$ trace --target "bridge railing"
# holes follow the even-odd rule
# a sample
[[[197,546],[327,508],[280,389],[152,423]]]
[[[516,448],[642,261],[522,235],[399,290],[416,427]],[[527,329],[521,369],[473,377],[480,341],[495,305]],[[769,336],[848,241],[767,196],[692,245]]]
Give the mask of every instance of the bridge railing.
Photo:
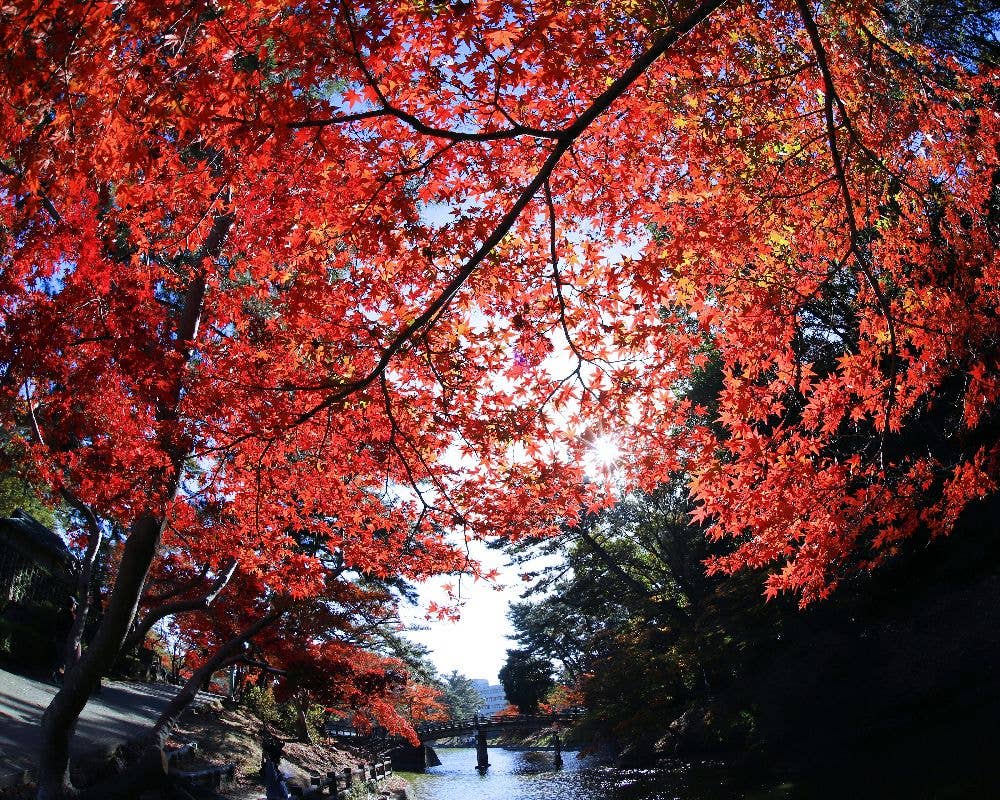
[[[506,716],[502,715],[484,716],[476,716],[470,719],[437,723],[427,723],[414,726],[415,732],[422,738],[439,738],[466,733],[472,733],[481,728],[525,727],[530,726],[546,727],[557,722],[571,722],[580,718],[584,712],[581,708],[567,711],[548,714]],[[352,727],[329,725],[325,727],[327,735],[338,738],[362,739],[374,741],[381,740],[394,740],[402,737],[391,736],[384,729],[363,735]]]

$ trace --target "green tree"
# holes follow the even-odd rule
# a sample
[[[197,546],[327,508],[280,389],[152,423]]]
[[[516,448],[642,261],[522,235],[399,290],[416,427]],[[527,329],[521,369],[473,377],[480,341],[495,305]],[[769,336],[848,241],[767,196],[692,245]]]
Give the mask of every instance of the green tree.
[[[449,717],[454,720],[468,719],[479,712],[483,705],[483,698],[475,689],[470,679],[456,671],[452,672],[440,679],[440,686],[443,692],[443,700],[447,708]]]
[[[58,523],[58,518],[54,503],[40,491],[40,482],[34,481],[19,471],[15,465],[21,460],[17,444],[4,437],[0,442],[0,517],[8,517],[18,509],[25,511],[44,525],[53,529]]]
[[[539,703],[543,700],[554,685],[551,662],[527,651],[519,650],[508,650],[506,663],[499,673],[499,679],[510,702],[518,707],[522,713],[535,713],[538,709]]]
[[[675,720],[699,717],[711,706],[712,724],[697,732],[704,745],[715,749],[743,739],[751,722],[744,705],[728,702],[727,691],[757,648],[775,640],[778,603],[763,604],[757,576],[709,577],[704,572],[703,560],[719,551],[720,545],[707,540],[701,527],[690,523],[691,502],[683,487],[683,475],[650,493],[624,496],[615,506],[583,518],[577,526],[567,526],[558,540],[562,557],[541,572],[521,603],[513,604],[510,617],[521,652],[531,652],[536,659],[551,659],[563,668],[565,682],[581,690],[589,715],[587,725],[594,738],[615,737],[624,751],[673,736],[669,728]],[[553,551],[553,541],[522,549],[514,558],[528,560],[537,549]]]

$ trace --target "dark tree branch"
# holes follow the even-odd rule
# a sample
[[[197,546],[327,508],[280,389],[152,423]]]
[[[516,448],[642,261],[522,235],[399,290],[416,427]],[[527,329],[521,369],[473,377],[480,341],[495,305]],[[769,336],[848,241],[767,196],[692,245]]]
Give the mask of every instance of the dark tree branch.
[[[513,227],[523,211],[549,179],[562,158],[593,122],[610,108],[655,61],[719,8],[725,4],[726,0],[704,0],[682,19],[674,29],[656,40],[620,77],[610,84],[572,124],[564,129],[535,176],[520,192],[515,202],[480,246],[420,314],[401,329],[385,348],[378,362],[368,374],[345,384],[319,385],[318,389],[334,389],[333,393],[294,419],[291,426],[302,424],[327,408],[341,403],[348,397],[369,387],[383,374],[392,360],[415,334],[433,322],[449,305],[457,293]]]
[[[285,614],[285,609],[271,611],[245,628],[226,642],[203,664],[193,674],[160,715],[149,734],[149,740],[156,748],[161,748],[175,725],[180,715],[196,697],[198,692],[210,678],[212,674],[232,660],[240,660],[244,654],[244,645],[261,632],[278,621]]]
[[[79,657],[83,634],[90,606],[90,585],[93,574],[93,569],[103,538],[98,519],[92,508],[81,500],[76,494],[64,486],[60,491],[63,498],[83,517],[88,536],[87,545],[83,558],[78,565],[76,595],[77,606],[71,628],[65,643],[64,666],[67,671],[75,665]]]
[[[153,605],[160,604],[179,596],[194,589],[203,583],[209,569],[208,565],[204,565],[199,571],[197,576],[177,586],[170,590],[157,595],[147,594],[144,599],[147,605]],[[165,582],[165,579],[153,579],[151,583],[156,584]]]
[[[434,138],[444,139],[454,142],[488,142],[525,136],[558,140],[563,136],[563,132],[535,128],[516,123],[509,128],[495,131],[465,132],[439,128],[428,125],[415,115],[392,106],[377,87],[373,78],[369,75],[372,85],[382,104],[382,108],[327,118],[306,119],[298,122],[288,123],[290,129],[318,128],[356,122],[365,120],[390,117],[400,120],[418,133]]]
[[[819,31],[806,0],[797,0],[797,6],[807,32],[823,78],[825,90],[824,105],[828,144],[843,202],[850,232],[850,251],[866,281],[871,288],[882,316],[885,320],[890,342],[890,369],[886,407],[883,415],[880,454],[884,464],[886,439],[888,435],[891,413],[895,404],[895,388],[898,359],[896,330],[891,305],[871,269],[870,256],[861,246],[860,231],[844,163],[837,139],[837,130],[833,103],[838,102],[835,85]],[[840,106],[842,116],[846,117],[846,111]]]
[[[126,652],[140,646],[148,633],[157,622],[169,616],[196,611],[204,611],[208,610],[228,584],[238,569],[238,560],[232,560],[227,568],[221,573],[204,593],[196,597],[166,602],[151,608],[122,644],[122,651]]]

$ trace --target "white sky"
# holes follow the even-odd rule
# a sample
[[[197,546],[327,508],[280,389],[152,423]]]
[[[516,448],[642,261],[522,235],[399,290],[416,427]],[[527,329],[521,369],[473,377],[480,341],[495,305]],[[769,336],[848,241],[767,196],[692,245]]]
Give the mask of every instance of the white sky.
[[[401,615],[408,628],[406,637],[429,648],[431,660],[442,675],[455,670],[470,678],[484,678],[497,683],[497,673],[506,660],[506,651],[516,645],[508,638],[513,632],[506,615],[510,602],[517,600],[524,585],[519,578],[519,568],[507,567],[507,557],[502,553],[485,548],[482,544],[471,542],[470,549],[472,556],[481,562],[486,570],[497,569],[500,573],[496,583],[476,582],[465,576],[461,582],[461,595],[464,601],[461,619],[456,622],[424,619],[427,604],[432,601],[443,605],[449,600],[442,584],[450,583],[458,590],[458,579],[450,576],[429,581],[420,586],[420,606],[416,608],[401,608]],[[412,630],[421,626],[425,630]]]

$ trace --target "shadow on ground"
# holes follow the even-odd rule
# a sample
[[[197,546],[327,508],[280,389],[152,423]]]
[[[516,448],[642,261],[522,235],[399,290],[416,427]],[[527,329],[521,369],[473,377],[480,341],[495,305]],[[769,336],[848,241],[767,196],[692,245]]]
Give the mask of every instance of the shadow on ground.
[[[99,694],[92,697],[80,718],[71,748],[73,756],[99,749],[109,748],[142,732],[159,714],[176,691],[176,687],[164,684],[149,684],[114,682],[105,686]],[[31,770],[40,742],[39,720],[56,690],[54,685],[0,670],[0,778],[12,772]]]

